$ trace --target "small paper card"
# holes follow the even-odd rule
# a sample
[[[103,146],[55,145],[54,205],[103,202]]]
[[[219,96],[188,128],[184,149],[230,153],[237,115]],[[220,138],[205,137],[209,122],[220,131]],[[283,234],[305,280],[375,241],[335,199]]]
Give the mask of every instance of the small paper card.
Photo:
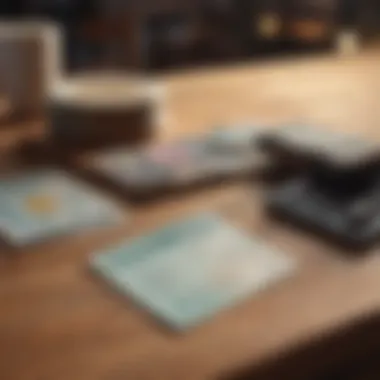
[[[0,233],[14,245],[23,245],[56,235],[70,232],[87,227],[118,222],[122,220],[122,215],[116,204],[97,193],[91,188],[83,184],[66,174],[57,170],[40,170],[42,171],[31,172],[9,176],[0,180]]]

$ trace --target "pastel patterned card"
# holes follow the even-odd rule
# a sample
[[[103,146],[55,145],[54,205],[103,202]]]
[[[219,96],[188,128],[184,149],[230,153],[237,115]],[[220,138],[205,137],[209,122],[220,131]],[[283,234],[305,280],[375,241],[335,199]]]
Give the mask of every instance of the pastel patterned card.
[[[124,243],[94,256],[91,261],[91,266],[111,284],[125,295],[129,295],[152,312],[157,317],[176,329],[185,329],[198,324],[219,312],[279,281],[292,274],[296,268],[295,260],[263,243],[254,240],[215,214],[202,214],[192,218],[172,224],[148,236]]]
[[[91,188],[64,173],[57,170],[43,170],[8,176],[0,181],[0,233],[13,244],[22,245],[63,233],[71,232],[83,228],[103,224],[115,223],[122,220],[122,215],[116,204],[97,193]]]
[[[205,155],[202,141],[194,140],[184,140],[172,143],[160,144],[146,147],[139,150],[128,149],[121,149],[111,150],[96,156],[92,165],[94,169],[115,182],[116,184],[130,188],[147,188],[152,189],[166,187],[176,183],[183,183],[205,175],[204,169]]]
[[[234,177],[250,173],[262,165],[262,161],[257,152],[252,148],[249,137],[259,133],[257,129],[247,129],[240,128],[235,131],[221,130],[195,139],[181,140],[168,143],[144,147],[138,150],[124,149],[111,150],[97,155],[90,161],[90,165],[95,172],[127,190],[149,191],[160,189],[173,188],[221,179]]]

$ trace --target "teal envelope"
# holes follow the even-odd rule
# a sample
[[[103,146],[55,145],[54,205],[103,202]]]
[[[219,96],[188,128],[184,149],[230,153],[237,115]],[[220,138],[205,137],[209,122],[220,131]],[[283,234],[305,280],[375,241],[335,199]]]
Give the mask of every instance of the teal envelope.
[[[91,261],[91,266],[112,285],[124,294],[130,296],[148,309],[157,317],[177,329],[185,329],[198,324],[214,315],[221,310],[231,306],[292,274],[296,267],[295,261],[286,255],[260,242],[254,240],[216,215],[210,213],[198,215],[186,220],[177,222],[147,236],[123,243],[104,252],[94,255]]]

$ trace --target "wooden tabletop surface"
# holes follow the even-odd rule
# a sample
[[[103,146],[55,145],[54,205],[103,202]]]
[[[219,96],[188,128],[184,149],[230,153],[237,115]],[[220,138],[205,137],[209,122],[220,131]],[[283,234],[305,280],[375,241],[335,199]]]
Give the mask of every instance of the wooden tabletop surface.
[[[154,204],[132,208],[133,221],[122,226],[83,233],[50,241],[16,252],[0,247],[0,378],[6,380],[130,380],[202,380],[215,379],[246,366],[254,366],[275,355],[332,333],[336,328],[378,311],[380,304],[380,257],[376,250],[363,257],[353,258],[312,237],[270,222],[263,217],[260,199],[264,190],[261,185],[253,183],[206,190]],[[167,222],[203,209],[217,210],[241,227],[268,240],[299,260],[300,270],[293,278],[217,316],[210,321],[184,334],[177,335],[163,328],[141,309],[111,291],[88,270],[88,258],[90,254],[124,238],[141,235]],[[201,132],[211,126],[252,120],[262,123],[302,121],[311,122],[339,130],[354,130],[380,140],[379,118],[380,70],[378,53],[371,51],[352,58],[318,57],[264,64],[249,64],[226,68],[204,69],[168,75],[162,78],[167,90],[166,107],[166,125],[161,134],[162,139]],[[7,152],[21,139],[38,135],[39,126],[27,124],[0,130],[2,149]]]

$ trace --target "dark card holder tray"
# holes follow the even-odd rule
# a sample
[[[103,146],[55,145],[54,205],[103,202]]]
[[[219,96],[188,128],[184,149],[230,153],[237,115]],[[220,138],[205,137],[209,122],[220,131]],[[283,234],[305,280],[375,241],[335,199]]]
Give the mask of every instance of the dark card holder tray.
[[[365,197],[356,199],[343,205],[338,203],[339,201],[330,200],[326,194],[316,194],[312,189],[305,187],[303,191],[291,191],[289,185],[283,185],[269,194],[267,201],[266,208],[268,215],[280,221],[290,224],[319,236],[347,250],[367,250],[380,240],[380,185],[377,191],[372,192],[368,201],[369,205],[363,213],[354,219],[350,211],[352,205],[361,201],[365,202]]]
[[[157,187],[127,185],[118,181],[114,178],[91,168],[86,167],[80,170],[80,176],[91,182],[103,187],[116,194],[120,197],[138,203],[146,203],[158,201],[170,197],[185,195],[195,191],[201,191],[210,187],[215,187],[220,186],[238,181],[242,181],[248,177],[253,178],[258,175],[254,170],[250,173],[245,172],[239,174],[226,176],[220,175],[202,177],[185,184],[181,184],[173,182],[169,182],[165,185]]]

